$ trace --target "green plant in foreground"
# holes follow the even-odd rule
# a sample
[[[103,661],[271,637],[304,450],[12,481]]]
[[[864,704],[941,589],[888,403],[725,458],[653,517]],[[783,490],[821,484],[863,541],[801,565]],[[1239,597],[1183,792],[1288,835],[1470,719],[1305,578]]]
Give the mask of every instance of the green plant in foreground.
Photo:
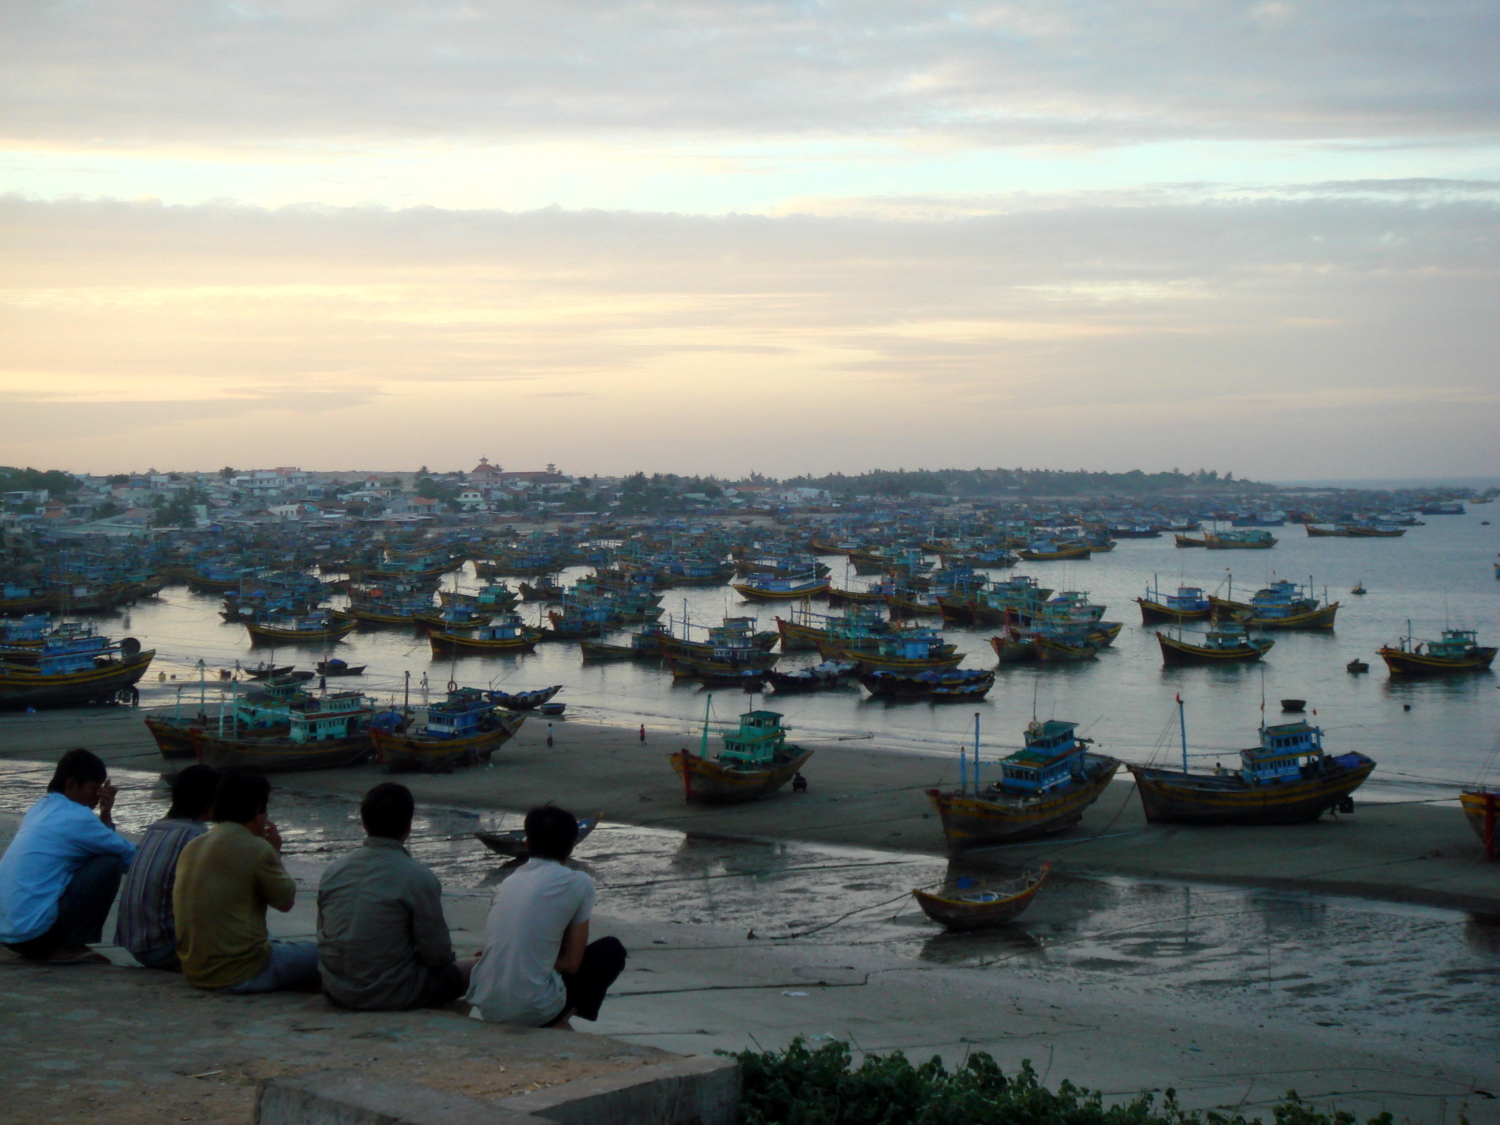
[[[867,1057],[853,1070],[849,1045],[837,1041],[812,1050],[800,1037],[782,1052],[742,1052],[736,1056],[744,1073],[739,1125],[1260,1125],[1259,1119],[1180,1109],[1172,1090],[1167,1090],[1160,1104],[1147,1092],[1125,1104],[1104,1105],[1102,1094],[1062,1081],[1054,1092],[1043,1085],[1029,1061],[1023,1061],[1020,1072],[1007,1078],[989,1054],[976,1052],[950,1073],[939,1057],[914,1066],[901,1052]],[[1317,1109],[1291,1092],[1274,1109],[1274,1125],[1357,1125],[1353,1113]],[[1389,1112],[1370,1119],[1369,1125],[1394,1125]]]

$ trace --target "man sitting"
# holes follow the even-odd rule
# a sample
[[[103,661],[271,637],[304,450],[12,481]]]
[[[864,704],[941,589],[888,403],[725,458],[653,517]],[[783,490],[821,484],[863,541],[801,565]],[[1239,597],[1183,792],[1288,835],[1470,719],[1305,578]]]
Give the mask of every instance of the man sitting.
[[[172,801],[165,817],[148,826],[138,846],[137,853],[120,894],[115,944],[131,952],[142,966],[179,972],[173,902],[173,888],[179,856],[187,844],[206,832],[220,773],[207,765],[195,764],[180,771],[172,781]]]
[[[177,953],[186,979],[195,987],[241,993],[255,993],[314,986],[318,980],[316,943],[270,941],[265,921],[267,905],[285,913],[294,905],[296,886],[280,862],[281,837],[267,814],[270,785],[263,776],[229,770],[221,779],[214,798],[214,827],[182,848],[172,895],[177,928]]]
[[[135,855],[135,847],[114,830],[111,813],[116,793],[102,760],[86,749],[71,749],[62,756],[45,795],[27,813],[0,863],[0,942],[27,959],[69,964],[91,962],[108,963],[108,959],[87,947],[101,940],[103,925],[118,890],[120,879]]]
[[[577,819],[562,809],[547,806],[531,809],[524,821],[530,860],[497,888],[487,920],[483,952],[473,971],[468,996],[474,1016],[491,1022],[572,1029],[568,1019],[573,1014],[595,1021],[606,991],[623,969],[627,954],[622,944],[612,936],[588,942],[589,921],[595,898],[594,882],[586,873],[564,866],[578,837]]]
[[[441,903],[440,881],[429,869],[410,856],[403,846],[410,833],[414,811],[413,795],[404,785],[388,782],[377,785],[366,794],[359,809],[367,837],[359,849],[333,863],[322,876],[318,894],[318,932],[319,966],[325,992],[341,1005],[359,1010],[402,1010],[446,1005],[464,994],[472,961],[457,965]]]

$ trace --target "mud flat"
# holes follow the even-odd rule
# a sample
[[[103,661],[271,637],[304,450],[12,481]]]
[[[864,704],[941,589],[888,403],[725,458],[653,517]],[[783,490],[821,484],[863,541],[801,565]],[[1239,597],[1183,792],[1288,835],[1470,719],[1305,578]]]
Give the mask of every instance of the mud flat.
[[[697,732],[685,727],[649,727],[643,744],[636,729],[571,719],[550,723],[554,746],[546,747],[549,723],[534,715],[488,768],[443,775],[403,775],[421,803],[516,812],[552,800],[582,815],[597,812],[617,822],[729,836],[788,840],[946,854],[944,840],[924,789],[957,784],[957,762],[888,750],[871,741],[807,742],[817,752],[805,771],[811,786],[806,794],[783,793],[749,805],[719,807],[687,804],[665,756],[683,746],[697,746]],[[1478,842],[1455,805],[1357,803],[1357,812],[1304,825],[1267,828],[1208,828],[1147,824],[1129,781],[1116,781],[1075,829],[1041,841],[968,853],[964,863],[1019,867],[1046,858],[1059,872],[1102,873],[1149,878],[1259,885],[1363,896],[1490,913],[1500,912],[1500,864],[1485,863]],[[144,713],[126,708],[91,708],[0,716],[0,757],[48,761],[69,746],[86,745],[120,767],[152,771],[167,768],[140,719]],[[295,791],[357,797],[385,774],[371,765],[344,770],[282,775],[277,783]]]

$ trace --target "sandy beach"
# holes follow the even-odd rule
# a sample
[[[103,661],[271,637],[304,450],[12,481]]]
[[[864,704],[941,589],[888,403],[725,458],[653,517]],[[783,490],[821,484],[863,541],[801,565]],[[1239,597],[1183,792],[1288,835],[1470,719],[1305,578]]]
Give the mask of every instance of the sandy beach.
[[[749,805],[721,807],[687,804],[665,756],[683,746],[695,746],[698,734],[685,727],[650,727],[642,744],[636,729],[563,719],[552,722],[553,747],[546,747],[548,722],[534,715],[487,769],[403,777],[422,803],[515,812],[552,800],[582,815],[597,812],[615,822],[729,836],[849,845],[942,855],[947,849],[924,789],[957,784],[957,762],[885,750],[870,741],[814,743],[806,794],[783,793]],[[1130,782],[1117,780],[1077,828],[1042,841],[966,853],[963,863],[1012,867],[1047,859],[1059,871],[1295,888],[1492,913],[1500,911],[1500,867],[1484,861],[1478,842],[1455,805],[1356,803],[1356,813],[1298,826],[1226,829],[1146,824]],[[0,757],[49,761],[68,746],[85,745],[122,768],[152,771],[167,768],[136,711],[111,707],[5,716],[0,731]],[[375,765],[341,770],[280,775],[275,783],[298,792],[359,796],[383,774]]]

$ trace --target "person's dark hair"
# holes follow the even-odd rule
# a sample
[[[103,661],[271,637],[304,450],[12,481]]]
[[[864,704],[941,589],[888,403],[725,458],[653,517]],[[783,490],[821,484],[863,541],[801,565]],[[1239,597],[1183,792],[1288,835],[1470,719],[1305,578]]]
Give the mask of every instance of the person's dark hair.
[[[578,837],[578,822],[571,813],[552,805],[534,807],[526,815],[524,822],[528,850],[531,856],[562,861],[568,858]]]
[[[107,778],[107,769],[105,763],[96,755],[87,749],[75,748],[65,752],[59,761],[54,774],[47,787],[48,792],[63,793],[68,780],[80,785],[90,782],[104,782]]]
[[[194,764],[178,772],[171,782],[172,801],[166,815],[168,819],[199,819],[213,803],[220,780],[219,770],[203,764]]]
[[[264,776],[230,769],[221,776],[214,798],[214,821],[219,822],[230,822],[246,824],[267,809],[271,785]]]
[[[368,836],[385,838],[401,841],[410,831],[415,807],[414,798],[408,788],[398,783],[384,782],[372,788],[363,798],[360,808],[361,820]]]

